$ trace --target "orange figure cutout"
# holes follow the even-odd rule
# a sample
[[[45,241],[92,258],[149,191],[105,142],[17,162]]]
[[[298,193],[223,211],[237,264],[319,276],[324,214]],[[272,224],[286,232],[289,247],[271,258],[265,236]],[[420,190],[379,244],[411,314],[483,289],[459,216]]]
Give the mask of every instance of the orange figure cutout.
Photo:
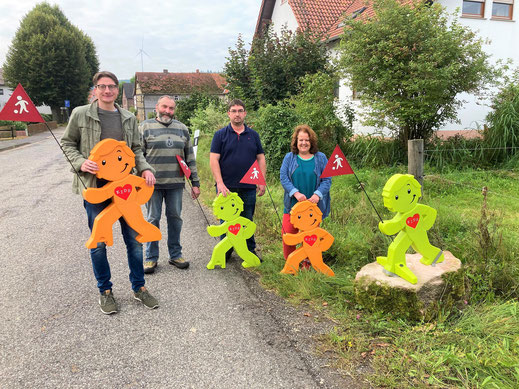
[[[159,229],[144,219],[141,209],[141,205],[147,202],[153,193],[154,187],[146,185],[145,180],[141,177],[130,174],[132,169],[135,165],[135,155],[125,142],[112,139],[106,139],[99,142],[91,151],[89,159],[97,163],[99,167],[96,177],[111,181],[100,188],[89,188],[82,191],[83,199],[90,203],[99,203],[112,198],[112,203],[108,206],[95,218],[91,235],[86,244],[86,248],[96,248],[99,242],[104,242],[110,247],[113,243],[112,225],[122,216],[131,228],[137,232],[136,240],[140,243],[161,240],[161,233]]]
[[[302,245],[289,255],[281,273],[290,274],[297,274],[300,262],[308,258],[313,268],[317,271],[329,276],[335,276],[334,272],[323,262],[322,253],[330,248],[334,240],[333,236],[319,226],[322,220],[322,213],[317,205],[307,200],[297,203],[293,206],[290,212],[290,222],[300,231],[296,234],[291,234],[287,233],[283,235],[283,240],[285,244],[294,246],[301,243]]]

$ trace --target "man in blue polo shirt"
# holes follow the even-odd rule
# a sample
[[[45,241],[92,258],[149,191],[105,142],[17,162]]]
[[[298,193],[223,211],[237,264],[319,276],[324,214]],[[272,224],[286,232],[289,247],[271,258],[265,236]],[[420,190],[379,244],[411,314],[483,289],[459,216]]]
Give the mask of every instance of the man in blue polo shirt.
[[[244,121],[247,114],[244,104],[240,99],[234,99],[228,105],[228,115],[230,119],[230,124],[216,132],[212,140],[210,152],[210,165],[216,184],[217,194],[221,193],[225,196],[230,192],[236,192],[244,203],[244,210],[240,215],[252,221],[256,202],[256,194],[261,197],[265,192],[265,185],[244,184],[239,182],[257,159],[263,177],[266,177],[266,162],[264,153],[258,133],[245,125]],[[246,241],[249,251],[255,253],[256,245],[254,235]]]

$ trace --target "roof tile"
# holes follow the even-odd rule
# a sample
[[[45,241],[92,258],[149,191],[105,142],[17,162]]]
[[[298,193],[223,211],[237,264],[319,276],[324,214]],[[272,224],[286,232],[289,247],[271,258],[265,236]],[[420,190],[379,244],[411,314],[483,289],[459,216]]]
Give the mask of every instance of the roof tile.
[[[226,83],[225,79],[219,73],[201,73],[203,72],[189,73],[149,72],[137,72],[135,75],[136,83],[139,83],[142,93],[147,94],[190,94],[194,92],[203,92],[211,94],[223,94]]]

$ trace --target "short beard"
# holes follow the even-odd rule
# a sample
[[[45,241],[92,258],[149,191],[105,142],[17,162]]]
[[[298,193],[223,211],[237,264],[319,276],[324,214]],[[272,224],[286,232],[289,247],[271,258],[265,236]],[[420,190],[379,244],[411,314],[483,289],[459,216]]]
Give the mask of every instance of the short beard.
[[[158,113],[157,116],[156,120],[164,124],[170,124],[173,119],[173,117],[166,114],[164,114]]]

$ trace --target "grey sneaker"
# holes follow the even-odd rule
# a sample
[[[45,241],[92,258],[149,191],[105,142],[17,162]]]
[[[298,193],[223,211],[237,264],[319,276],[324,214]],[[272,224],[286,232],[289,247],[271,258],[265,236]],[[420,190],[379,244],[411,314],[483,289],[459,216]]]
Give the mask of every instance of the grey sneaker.
[[[145,274],[149,274],[154,273],[155,270],[157,266],[157,262],[155,261],[145,261],[144,264],[144,272]]]
[[[141,287],[139,291],[135,292],[134,293],[134,298],[139,301],[143,303],[143,305],[150,309],[154,309],[158,307],[159,305],[157,299],[152,296],[145,287]]]
[[[107,315],[112,314],[117,312],[117,307],[113,294],[111,290],[107,290],[99,296],[99,304],[102,312]]]
[[[187,269],[189,266],[189,262],[185,260],[182,258],[179,258],[175,259],[169,259],[169,264],[173,265],[180,269]]]

